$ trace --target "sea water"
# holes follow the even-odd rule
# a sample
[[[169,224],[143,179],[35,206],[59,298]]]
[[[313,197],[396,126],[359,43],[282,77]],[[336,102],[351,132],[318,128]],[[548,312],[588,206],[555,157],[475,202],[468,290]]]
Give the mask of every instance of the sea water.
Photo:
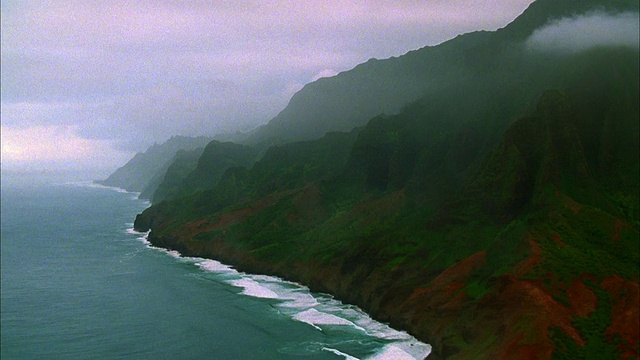
[[[15,179],[3,176],[1,199],[1,359],[369,359],[423,359],[430,351],[430,346],[374,320],[356,307],[342,303],[328,295],[313,293],[304,286],[274,277],[243,273],[211,259],[181,257],[178,253],[155,248],[146,241],[145,236],[132,230],[132,219],[149,204],[136,198],[136,194],[94,185],[90,182],[72,182],[57,180],[35,182],[23,177]]]

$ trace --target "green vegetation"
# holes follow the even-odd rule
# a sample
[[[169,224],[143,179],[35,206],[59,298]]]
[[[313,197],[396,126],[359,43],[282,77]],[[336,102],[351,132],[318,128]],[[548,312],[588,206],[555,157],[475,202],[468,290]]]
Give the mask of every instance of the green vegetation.
[[[164,199],[175,189],[181,186],[183,182],[187,177],[197,166],[198,161],[203,152],[204,148],[198,148],[192,151],[184,150],[178,150],[172,160],[166,163],[156,174],[152,179],[145,187],[140,194],[140,198],[151,199],[153,203],[157,203]]]
[[[575,327],[584,338],[585,342],[582,346],[578,344],[561,330],[557,328],[550,329],[550,336],[556,345],[558,350],[554,354],[553,359],[619,359],[620,357],[618,344],[621,339],[607,339],[605,332],[608,327],[611,323],[611,317],[612,305],[609,293],[602,289],[596,284],[589,282],[589,287],[597,294],[598,308],[587,317],[583,317],[575,316],[572,322]]]
[[[202,137],[192,138],[180,136],[174,136],[161,145],[156,144],[143,153],[138,153],[126,164],[117,170],[106,179],[96,182],[103,185],[117,187],[134,192],[141,192],[151,184],[159,184],[158,179],[162,179],[168,168],[174,162],[174,157],[179,150],[185,150],[190,151],[206,145],[212,139],[207,137]],[[146,194],[151,195],[155,190],[153,187],[146,190]]]
[[[621,335],[604,336],[615,316],[612,295],[601,287],[604,280],[612,277],[638,288],[640,256],[638,248],[640,170],[638,49],[604,47],[568,54],[532,53],[521,42],[537,27],[552,19],[599,5],[622,10],[639,8],[634,2],[540,0],[512,24],[498,31],[467,34],[442,44],[383,61],[372,60],[338,76],[313,83],[294,96],[289,106],[271,123],[247,138],[247,145],[210,142],[195,165],[193,152],[178,154],[155,194],[160,201],[137,217],[135,227],[140,230],[151,229],[150,242],[194,255],[213,257],[245,269],[280,275],[362,306],[377,317],[409,330],[432,345],[441,356],[504,356],[504,351],[551,353],[558,358],[587,358],[596,354],[619,355]],[[587,317],[578,316],[570,285],[583,281],[598,300]],[[561,328],[563,318],[585,340],[580,345]],[[637,339],[625,340],[637,354]]]
[[[166,194],[163,198],[175,198],[184,197],[202,191],[210,190],[218,184],[227,170],[239,167],[248,167],[252,165],[256,157],[256,150],[250,147],[228,142],[220,142],[215,140],[208,143],[197,160],[196,164],[191,170],[176,176],[170,173],[165,174],[164,183],[161,185]],[[185,163],[183,159],[177,159],[182,164],[174,164],[180,168],[185,168]],[[155,199],[158,194],[154,194],[154,201]]]

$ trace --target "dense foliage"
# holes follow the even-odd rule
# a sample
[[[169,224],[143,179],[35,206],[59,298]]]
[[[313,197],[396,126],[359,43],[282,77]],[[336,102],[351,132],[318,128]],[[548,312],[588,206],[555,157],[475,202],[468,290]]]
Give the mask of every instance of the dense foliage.
[[[309,85],[294,97],[288,107],[268,125],[252,135],[246,145],[212,142],[205,148],[194,169],[182,156],[166,171],[163,200],[139,215],[134,226],[141,231],[151,229],[150,242],[188,254],[213,257],[250,271],[276,274],[334,294],[433,344],[436,356],[468,358],[574,358],[588,355],[638,357],[639,265],[639,79],[637,47],[597,47],[578,52],[539,52],[525,47],[526,37],[549,20],[594,9],[638,11],[637,1],[538,1],[510,25],[498,31],[467,34],[435,47],[418,50],[398,58],[367,62],[348,72]]]

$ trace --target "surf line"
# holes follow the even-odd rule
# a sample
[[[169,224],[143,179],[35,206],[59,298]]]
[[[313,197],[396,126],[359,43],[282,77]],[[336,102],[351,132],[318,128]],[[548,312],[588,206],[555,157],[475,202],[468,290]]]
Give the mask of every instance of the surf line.
[[[277,301],[273,306],[281,313],[296,321],[305,323],[320,331],[327,327],[336,327],[345,326],[361,332],[368,336],[388,342],[381,350],[367,359],[372,360],[386,359],[391,358],[401,360],[421,360],[427,357],[431,352],[431,346],[418,340],[414,337],[405,332],[394,329],[373,319],[365,312],[356,306],[345,304],[328,294],[313,294],[309,288],[301,284],[285,280],[274,276],[249,274],[237,270],[216,260],[197,257],[184,257],[177,251],[154,246],[148,239],[149,232],[139,232],[128,228],[127,233],[133,235],[147,247],[164,253],[182,262],[187,262],[196,266],[205,272],[217,275],[224,283],[243,290],[239,294],[255,298],[268,299]],[[333,348],[326,346],[322,351],[328,351],[351,360],[357,358]]]

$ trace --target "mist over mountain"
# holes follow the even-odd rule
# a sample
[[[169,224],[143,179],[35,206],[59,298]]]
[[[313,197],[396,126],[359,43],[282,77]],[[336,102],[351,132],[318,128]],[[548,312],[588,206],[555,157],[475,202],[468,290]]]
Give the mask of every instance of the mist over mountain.
[[[189,162],[180,159],[182,171],[179,177],[167,171],[163,184],[161,182],[161,188],[166,194],[163,196],[156,192],[153,198],[156,202],[165,198],[173,198],[190,195],[197,192],[210,189],[213,185],[218,183],[227,170],[235,168],[246,168],[252,166],[256,159],[257,153],[253,148],[229,142],[221,142],[214,140],[209,143],[202,151],[193,167],[189,169]],[[174,166],[179,165],[174,162]]]
[[[108,186],[118,187],[133,192],[142,192],[154,178],[157,179],[163,177],[172,162],[174,157],[179,150],[193,150],[200,147],[203,147],[212,140],[210,137],[200,137],[192,138],[181,136],[174,136],[162,144],[156,144],[152,146],[143,153],[138,153],[129,161],[125,165],[118,169],[106,179],[97,181],[97,183]],[[147,190],[147,194],[153,191]]]
[[[564,52],[572,52],[583,51],[597,47],[610,47],[614,46],[638,48],[640,42],[638,32],[640,25],[638,12],[630,12],[611,14],[599,11],[570,18],[564,18],[553,21],[547,25],[536,30],[527,40],[527,47],[535,51]]]
[[[172,192],[173,188],[181,185],[183,180],[187,177],[189,173],[195,169],[204,150],[203,146],[193,150],[180,149],[176,152],[174,157],[166,161],[162,167],[157,171],[153,177],[147,184],[141,192],[139,197],[143,199],[148,199],[154,202],[159,202],[168,196]]]
[[[586,358],[596,353],[601,358],[638,358],[640,199],[639,52],[630,28],[639,21],[637,1],[567,1],[538,0],[508,26],[494,32],[475,32],[395,58],[369,61],[351,70],[307,84],[271,122],[247,135],[242,145],[212,141],[195,162],[197,152],[180,152],[166,169],[151,206],[135,219],[136,230],[150,231],[149,239],[154,245],[174,249],[188,256],[211,257],[250,272],[279,275],[341,298],[433,345],[435,358]]]
[[[633,32],[633,25],[637,23],[638,2],[622,0],[607,3],[595,0],[586,0],[571,2],[563,1],[539,0],[530,5],[526,12],[504,28],[494,32],[480,32],[465,34],[436,46],[428,46],[401,56],[383,60],[372,59],[349,70],[332,77],[320,79],[307,85],[293,96],[286,108],[267,124],[255,130],[245,142],[251,144],[262,143],[268,145],[291,141],[318,138],[328,131],[348,131],[354,127],[364,125],[370,118],[382,114],[395,114],[405,105],[421,98],[455,96],[461,87],[472,87],[477,82],[478,91],[496,92],[504,85],[501,81],[508,77],[517,76],[527,82],[538,81],[537,71],[545,71],[545,63],[537,64],[522,53],[522,40],[528,38],[527,45],[539,49],[543,44],[566,49],[581,49],[601,45],[637,42],[637,31]],[[595,36],[591,45],[583,41],[591,34]],[[606,31],[593,30],[589,34],[583,31],[585,26],[591,29],[606,29]],[[525,74],[514,74],[513,67],[517,67]],[[507,82],[514,84],[518,79],[509,78]],[[564,27],[571,28],[571,33],[564,32]],[[561,33],[567,46],[558,38]],[[580,34],[577,38],[570,36]]]

